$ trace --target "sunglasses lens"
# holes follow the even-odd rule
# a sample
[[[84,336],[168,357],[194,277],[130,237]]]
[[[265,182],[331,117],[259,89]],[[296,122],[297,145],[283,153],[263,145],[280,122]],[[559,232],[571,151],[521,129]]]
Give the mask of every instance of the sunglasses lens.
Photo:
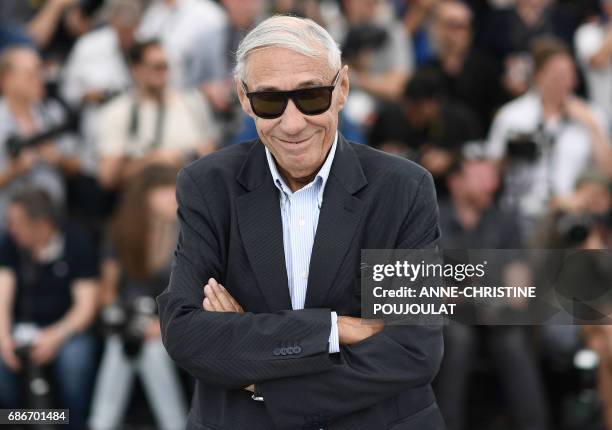
[[[258,116],[264,118],[274,118],[280,116],[283,112],[287,103],[287,98],[284,94],[269,93],[261,92],[263,93],[256,94],[251,98],[251,102],[254,113]]]
[[[296,94],[295,101],[299,109],[305,114],[310,115],[314,115],[322,113],[329,109],[331,102],[332,89],[328,88],[314,88],[310,89],[306,89],[301,91]]]

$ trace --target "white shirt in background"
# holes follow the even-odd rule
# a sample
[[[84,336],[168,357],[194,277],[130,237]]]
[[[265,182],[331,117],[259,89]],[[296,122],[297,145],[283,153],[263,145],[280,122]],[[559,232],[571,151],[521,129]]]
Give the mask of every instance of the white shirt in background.
[[[155,0],[146,10],[137,31],[137,36],[139,40],[159,39],[167,53],[171,67],[171,82],[176,87],[185,87],[187,82],[186,72],[189,67],[188,61],[192,50],[202,38],[198,37],[210,31],[223,31],[227,18],[222,7],[210,0],[176,0],[175,6],[169,6],[162,0]],[[202,50],[207,48],[203,45]]]
[[[112,27],[106,26],[86,34],[78,39],[68,58],[62,73],[60,90],[63,96],[73,107],[78,108],[84,95],[93,91],[98,91],[110,94],[123,92],[130,86],[132,81],[128,66],[121,50],[116,32]],[[99,117],[100,108],[96,105],[89,104],[83,107],[81,118],[81,132],[83,137],[82,154],[83,170],[94,177],[97,173],[98,157],[95,146],[95,137],[98,133]]]
[[[590,64],[590,60],[602,46],[604,41],[606,31],[606,27],[598,23],[588,23],[580,26],[575,34],[575,49],[579,64],[583,71],[586,81],[589,99],[606,113],[608,121],[612,120],[612,60],[605,67],[597,68]]]
[[[189,155],[196,152],[199,146],[214,145],[218,139],[218,132],[212,116],[212,112],[206,99],[197,91],[186,93],[168,90],[164,104],[163,123],[157,149],[153,146],[160,114],[158,104],[151,101],[137,102],[132,91],[114,99],[104,106],[101,112],[99,135],[97,140],[98,150],[101,157],[122,157],[141,158],[156,149],[173,151],[182,155]],[[135,128],[131,125],[135,120]],[[136,108],[137,114],[132,113]]]
[[[567,195],[572,192],[579,176],[591,165],[593,150],[589,130],[580,123],[568,119],[555,123],[542,124],[547,133],[555,138],[550,150],[545,150],[534,162],[516,161],[509,163],[507,172],[504,177],[505,185],[502,203],[515,208],[524,216],[536,217],[544,214],[550,197]],[[487,148],[488,155],[495,160],[506,157],[508,139],[515,133],[531,133],[537,130],[542,122],[541,104],[537,92],[533,90],[503,106],[495,117],[488,137]],[[602,129],[607,130],[605,116],[601,111],[594,108],[596,118]]]

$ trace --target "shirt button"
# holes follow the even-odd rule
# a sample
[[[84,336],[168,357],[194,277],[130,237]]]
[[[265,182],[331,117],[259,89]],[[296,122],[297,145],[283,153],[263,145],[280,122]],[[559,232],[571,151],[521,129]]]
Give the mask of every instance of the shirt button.
[[[302,278],[307,280],[308,278],[308,272],[303,272],[302,274]]]
[[[305,220],[301,219],[299,221],[299,225],[300,227],[304,227],[306,223],[305,224]]]

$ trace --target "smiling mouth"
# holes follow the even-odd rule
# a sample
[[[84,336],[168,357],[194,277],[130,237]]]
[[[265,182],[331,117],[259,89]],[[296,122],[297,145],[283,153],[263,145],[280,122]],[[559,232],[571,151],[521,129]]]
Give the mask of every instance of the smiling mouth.
[[[294,145],[304,143],[311,139],[309,138],[311,137],[301,140],[290,140],[292,141],[281,139],[279,138],[280,141],[286,144]]]

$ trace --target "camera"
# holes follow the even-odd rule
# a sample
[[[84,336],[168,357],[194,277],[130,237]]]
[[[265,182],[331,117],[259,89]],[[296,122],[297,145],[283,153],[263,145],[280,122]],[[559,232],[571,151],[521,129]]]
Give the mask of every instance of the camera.
[[[107,306],[101,311],[101,318],[103,330],[106,335],[119,335],[123,342],[124,351],[128,357],[133,358],[137,356],[141,349],[147,327],[156,314],[157,308],[155,300],[149,296],[138,296],[126,303],[118,303]]]
[[[15,328],[14,337],[16,346],[15,353],[23,366],[22,389],[25,408],[36,409],[50,409],[54,407],[52,384],[51,380],[48,376],[48,369],[44,366],[40,366],[34,363],[30,359],[30,352],[35,339],[39,332],[39,328],[31,324],[25,323],[18,323]],[[42,425],[38,427],[44,430],[53,428],[49,425]]]
[[[604,214],[594,214],[590,213],[572,214],[564,212],[558,212],[556,219],[556,230],[562,242],[565,246],[570,247],[579,245],[585,241],[594,227],[599,225],[606,227],[612,227],[612,212],[608,212]]]
[[[358,59],[361,53],[368,51],[373,51],[382,47],[388,41],[388,35],[385,29],[377,26],[365,24],[354,28],[349,31],[342,47],[343,56],[345,61],[350,63]]]
[[[536,136],[530,133],[516,133],[507,140],[507,155],[512,159],[530,161],[535,161],[540,152],[536,140]]]
[[[17,135],[13,135],[8,138],[6,142],[6,150],[11,158],[16,158],[25,149],[38,146],[58,137],[67,132],[74,129],[74,125],[73,121],[67,121],[67,122],[60,124],[40,133],[26,137],[22,137]]]

